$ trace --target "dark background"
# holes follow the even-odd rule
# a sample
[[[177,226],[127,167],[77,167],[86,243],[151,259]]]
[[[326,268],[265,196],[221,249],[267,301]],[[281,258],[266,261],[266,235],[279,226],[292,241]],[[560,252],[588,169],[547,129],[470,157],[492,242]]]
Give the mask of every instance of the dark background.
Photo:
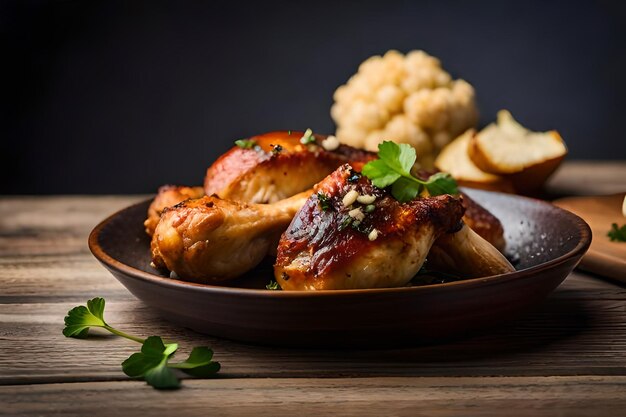
[[[11,1],[1,3],[0,18],[3,72],[0,159],[1,193],[150,193],[163,183],[201,184],[206,167],[236,139],[270,130],[311,128],[323,134],[335,131],[329,113],[334,89],[353,75],[362,59],[390,50],[422,49],[440,58],[447,70],[475,85],[483,125],[493,120],[498,109],[507,108],[526,126],[537,130],[558,129],[570,147],[570,159],[626,159],[626,2],[594,1],[522,2],[491,1],[275,2],[197,2],[89,1]]]

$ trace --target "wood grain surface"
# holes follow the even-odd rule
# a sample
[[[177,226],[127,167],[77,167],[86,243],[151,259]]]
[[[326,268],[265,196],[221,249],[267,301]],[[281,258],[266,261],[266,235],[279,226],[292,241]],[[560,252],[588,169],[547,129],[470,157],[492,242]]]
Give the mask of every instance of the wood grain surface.
[[[626,377],[584,377],[575,377],[417,378],[405,377],[383,378],[289,378],[236,380],[232,379],[198,380],[186,382],[184,390],[166,392],[156,391],[142,383],[132,382],[94,382],[0,387],[1,415],[39,416],[44,415],[81,417],[94,415],[135,416],[177,415],[200,416],[314,416],[322,415],[341,416],[449,416],[453,415],[508,416],[621,416],[626,408]],[[115,400],[105,403],[106,398]]]
[[[104,415],[358,415],[515,415],[532,416],[555,415],[626,415],[626,287],[576,270],[543,304],[508,326],[469,338],[437,345],[381,350],[368,349],[346,350],[284,349],[247,345],[204,336],[166,322],[127,292],[88,252],[86,237],[95,224],[116,210],[140,200],[146,196],[77,196],[69,197],[2,197],[0,203],[0,415],[12,416],[59,415],[67,416]],[[186,379],[180,391],[160,392],[122,375],[120,363],[139,347],[135,343],[101,333],[87,340],[67,339],[61,333],[66,310],[97,295],[107,298],[107,320],[117,327],[144,336],[155,334],[181,342],[181,356],[196,344],[208,344],[215,350],[215,359],[223,363],[220,376],[213,380]],[[549,184],[552,195],[614,193],[626,190],[626,163],[566,163]],[[602,184],[598,193],[593,182]]]
[[[612,224],[622,225],[626,223],[626,218],[622,212],[622,206],[626,192],[604,196],[569,197],[556,200],[554,204],[566,209],[582,217],[591,227],[593,234],[591,246],[580,263],[580,268],[595,273],[626,283],[626,242],[612,241],[607,236]]]

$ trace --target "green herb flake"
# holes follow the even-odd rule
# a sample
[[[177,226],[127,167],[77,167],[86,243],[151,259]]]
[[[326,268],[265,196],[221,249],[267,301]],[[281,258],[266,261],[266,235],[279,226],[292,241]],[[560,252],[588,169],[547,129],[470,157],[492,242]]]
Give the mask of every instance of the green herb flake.
[[[352,217],[348,216],[346,216],[341,223],[338,228],[339,231],[343,231],[346,228],[352,223],[353,219]]]
[[[365,206],[364,211],[367,213],[371,213],[375,210],[375,206],[374,204],[370,204]]]
[[[407,144],[398,144],[388,141],[379,144],[378,160],[371,161],[363,167],[362,173],[371,180],[374,185],[379,188],[391,187],[391,194],[399,201],[404,203],[413,199],[425,188],[433,196],[447,194],[457,195],[459,193],[456,181],[448,173],[438,173],[431,176],[425,182],[410,174],[416,159],[415,149]]]
[[[275,281],[274,280],[270,280],[270,282],[266,285],[266,289],[269,290],[280,290],[282,289],[279,284]]]
[[[367,225],[362,221],[361,221],[356,220],[351,223],[351,227],[355,230],[363,234],[367,235],[373,230],[373,226],[371,225]]]
[[[315,144],[316,140],[311,129],[310,128],[305,131],[305,132],[303,136],[301,137],[300,142],[301,143],[305,145],[311,144]]]
[[[235,145],[243,149],[251,149],[255,147],[256,145],[256,141],[251,139],[241,139],[235,141]]]
[[[611,228],[607,234],[611,241],[620,242],[626,242],[626,224],[625,224],[620,227],[615,223],[613,223],[611,227]]]
[[[317,195],[318,200],[320,204],[320,206],[323,211],[327,211],[332,209],[332,205],[330,197],[322,192],[318,192]]]

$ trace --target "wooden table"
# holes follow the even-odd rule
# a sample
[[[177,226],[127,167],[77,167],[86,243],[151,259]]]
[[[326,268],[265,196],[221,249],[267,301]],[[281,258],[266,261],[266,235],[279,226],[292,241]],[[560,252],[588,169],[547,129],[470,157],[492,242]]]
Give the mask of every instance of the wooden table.
[[[299,350],[252,346],[205,336],[169,324],[128,293],[90,254],[86,242],[89,231],[103,217],[146,196],[79,196],[75,197],[2,197],[0,203],[0,415],[126,416],[145,415],[371,415],[444,416],[453,415],[626,415],[626,288],[580,272],[574,272],[543,305],[501,330],[445,345],[400,348],[389,350]],[[143,382],[129,380],[121,371],[120,363],[139,347],[124,339],[105,336],[79,340],[62,337],[63,318],[68,309],[97,295],[107,298],[107,320],[122,329],[144,336],[158,334],[187,346],[209,344],[223,367],[218,378],[210,380],[187,379],[182,390],[165,392],[152,389]],[[567,163],[550,184],[552,193],[612,193],[626,190],[626,162],[618,163]]]

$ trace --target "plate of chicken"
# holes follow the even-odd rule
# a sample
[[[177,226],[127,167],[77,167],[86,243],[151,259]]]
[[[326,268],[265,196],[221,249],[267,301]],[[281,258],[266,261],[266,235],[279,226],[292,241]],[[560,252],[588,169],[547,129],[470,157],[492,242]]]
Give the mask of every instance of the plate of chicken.
[[[89,238],[89,247],[98,260],[136,296],[162,313],[164,317],[181,325],[211,335],[255,343],[296,346],[322,346],[391,345],[442,340],[497,325],[515,317],[542,300],[566,278],[588,248],[592,233],[582,219],[546,202],[513,195],[459,188],[447,174],[423,171],[414,166],[415,153],[406,146],[385,142],[377,154],[339,144],[335,138],[305,132],[279,131],[240,140],[208,168],[203,186],[163,186],[156,197],[117,212],[96,226]]]

